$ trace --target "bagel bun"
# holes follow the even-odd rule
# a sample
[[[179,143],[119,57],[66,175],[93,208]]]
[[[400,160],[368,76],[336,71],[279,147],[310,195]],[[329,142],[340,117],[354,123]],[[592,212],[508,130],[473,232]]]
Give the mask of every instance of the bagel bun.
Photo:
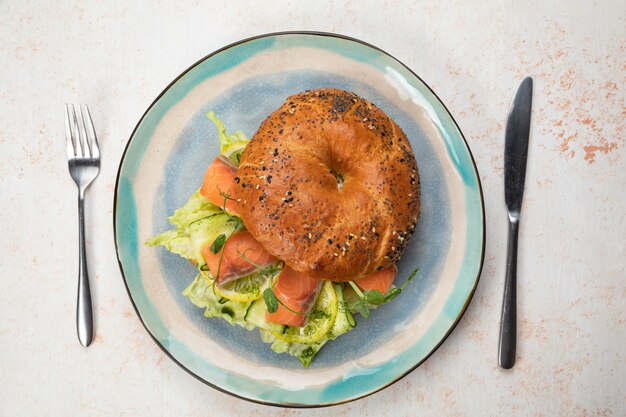
[[[418,168],[409,141],[399,126],[378,107],[353,93],[335,89],[317,89],[303,92],[292,96],[263,122],[245,149],[235,178],[238,209],[248,230],[271,253],[295,270],[323,280],[344,281],[355,280],[396,263],[404,251],[418,220],[420,209]]]

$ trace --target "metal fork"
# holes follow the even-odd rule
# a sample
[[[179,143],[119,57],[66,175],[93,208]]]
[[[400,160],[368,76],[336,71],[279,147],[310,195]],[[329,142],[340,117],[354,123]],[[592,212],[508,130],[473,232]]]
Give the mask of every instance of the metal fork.
[[[91,116],[87,105],[78,105],[78,113],[73,105],[65,104],[65,118],[67,149],[68,165],[70,174],[78,188],[79,245],[79,273],[77,307],[76,322],[79,341],[85,347],[89,346],[93,339],[93,319],[91,295],[88,274],[85,243],[84,208],[84,201],[86,189],[97,176],[100,169],[100,156],[98,144]]]

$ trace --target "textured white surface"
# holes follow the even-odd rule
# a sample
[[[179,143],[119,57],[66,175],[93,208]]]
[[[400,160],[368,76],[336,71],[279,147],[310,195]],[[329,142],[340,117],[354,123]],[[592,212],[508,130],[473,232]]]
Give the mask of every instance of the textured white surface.
[[[3,214],[0,230],[0,416],[120,416],[191,415],[325,416],[512,415],[622,416],[626,414],[626,193],[625,127],[626,9],[625,1],[583,2],[451,2],[278,2],[109,2],[91,3],[3,1],[0,5],[0,209]],[[407,64],[437,92],[458,122],[474,153],[483,183],[488,222],[486,262],[478,290],[462,321],[442,347],[422,366],[395,385],[367,399],[326,410],[283,410],[254,405],[219,393],[192,378],[163,355],[136,319],[122,282],[115,257],[112,230],[112,196],[118,163],[129,135],[148,105],[175,76],[202,56],[226,44],[252,35],[281,30],[317,30],[338,32],[372,42]],[[495,361],[504,271],[506,236],[502,183],[502,154],[504,123],[510,99],[519,80],[527,73],[535,77],[535,101],[520,241],[518,362],[512,371],[501,371]],[[88,350],[78,345],[74,325],[77,253],[75,192],[64,158],[62,103],[87,102],[92,109],[104,159],[101,173],[88,194],[87,221],[97,338]]]

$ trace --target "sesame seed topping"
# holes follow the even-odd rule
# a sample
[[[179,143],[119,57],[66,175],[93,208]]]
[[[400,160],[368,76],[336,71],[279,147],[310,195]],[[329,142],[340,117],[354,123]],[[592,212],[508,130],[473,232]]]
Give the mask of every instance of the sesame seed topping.
[[[365,236],[361,236],[362,241],[363,240],[366,240],[366,237]]]
[[[260,178],[258,179],[262,179],[260,180],[265,179],[265,175],[263,175],[258,177]]]
[[[293,204],[290,203],[290,204],[287,205],[291,208],[292,206],[293,208]]]
[[[349,247],[350,247],[350,243],[349,242],[345,242],[345,244]]]
[[[410,197],[414,196],[410,193],[407,195]]]
[[[257,191],[259,189],[260,187],[260,186],[258,183],[256,186]]]
[[[396,231],[394,231],[393,230],[392,235],[396,235]]]
[[[373,130],[374,129],[374,125],[372,124],[371,123],[368,127],[369,130]]]
[[[372,233],[375,233],[376,231],[375,227],[372,228]]]
[[[366,117],[367,118],[363,118],[362,121],[365,122],[369,119]]]
[[[241,198],[239,198],[238,197],[237,202],[241,202]]]
[[[312,234],[310,233],[308,233],[308,238],[311,239],[312,238]]]
[[[340,256],[336,253],[333,253],[333,254],[335,257]]]
[[[394,247],[393,245],[391,249],[393,250],[391,251],[393,251],[397,250],[396,249],[395,245]]]
[[[264,163],[264,161],[262,161],[258,164],[263,165]]]
[[[282,196],[281,200],[284,201],[287,199],[283,197]]]

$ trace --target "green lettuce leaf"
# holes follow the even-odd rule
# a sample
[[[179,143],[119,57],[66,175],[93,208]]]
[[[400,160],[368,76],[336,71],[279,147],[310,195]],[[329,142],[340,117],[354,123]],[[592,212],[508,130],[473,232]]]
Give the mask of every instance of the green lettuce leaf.
[[[198,307],[205,309],[204,315],[207,317],[219,317],[224,319],[232,325],[237,325],[249,330],[253,330],[255,326],[246,322],[245,318],[247,310],[253,302],[236,302],[220,297],[214,290],[211,282],[202,276],[202,274],[198,274],[192,283],[183,291],[183,295],[187,297],[192,303]]]
[[[249,141],[244,133],[240,131],[236,131],[233,135],[227,135],[225,127],[222,121],[217,118],[214,112],[210,112],[205,115],[216,125],[218,132],[220,144],[220,153],[227,158],[237,166],[240,164],[241,155],[245,147]]]
[[[211,244],[220,234],[230,235],[234,230],[236,226],[220,208],[210,203],[202,196],[198,189],[189,199],[184,206],[177,210],[168,220],[175,228],[145,241],[147,246],[163,246],[170,251],[195,262],[199,267],[205,264],[201,251],[207,244]]]

